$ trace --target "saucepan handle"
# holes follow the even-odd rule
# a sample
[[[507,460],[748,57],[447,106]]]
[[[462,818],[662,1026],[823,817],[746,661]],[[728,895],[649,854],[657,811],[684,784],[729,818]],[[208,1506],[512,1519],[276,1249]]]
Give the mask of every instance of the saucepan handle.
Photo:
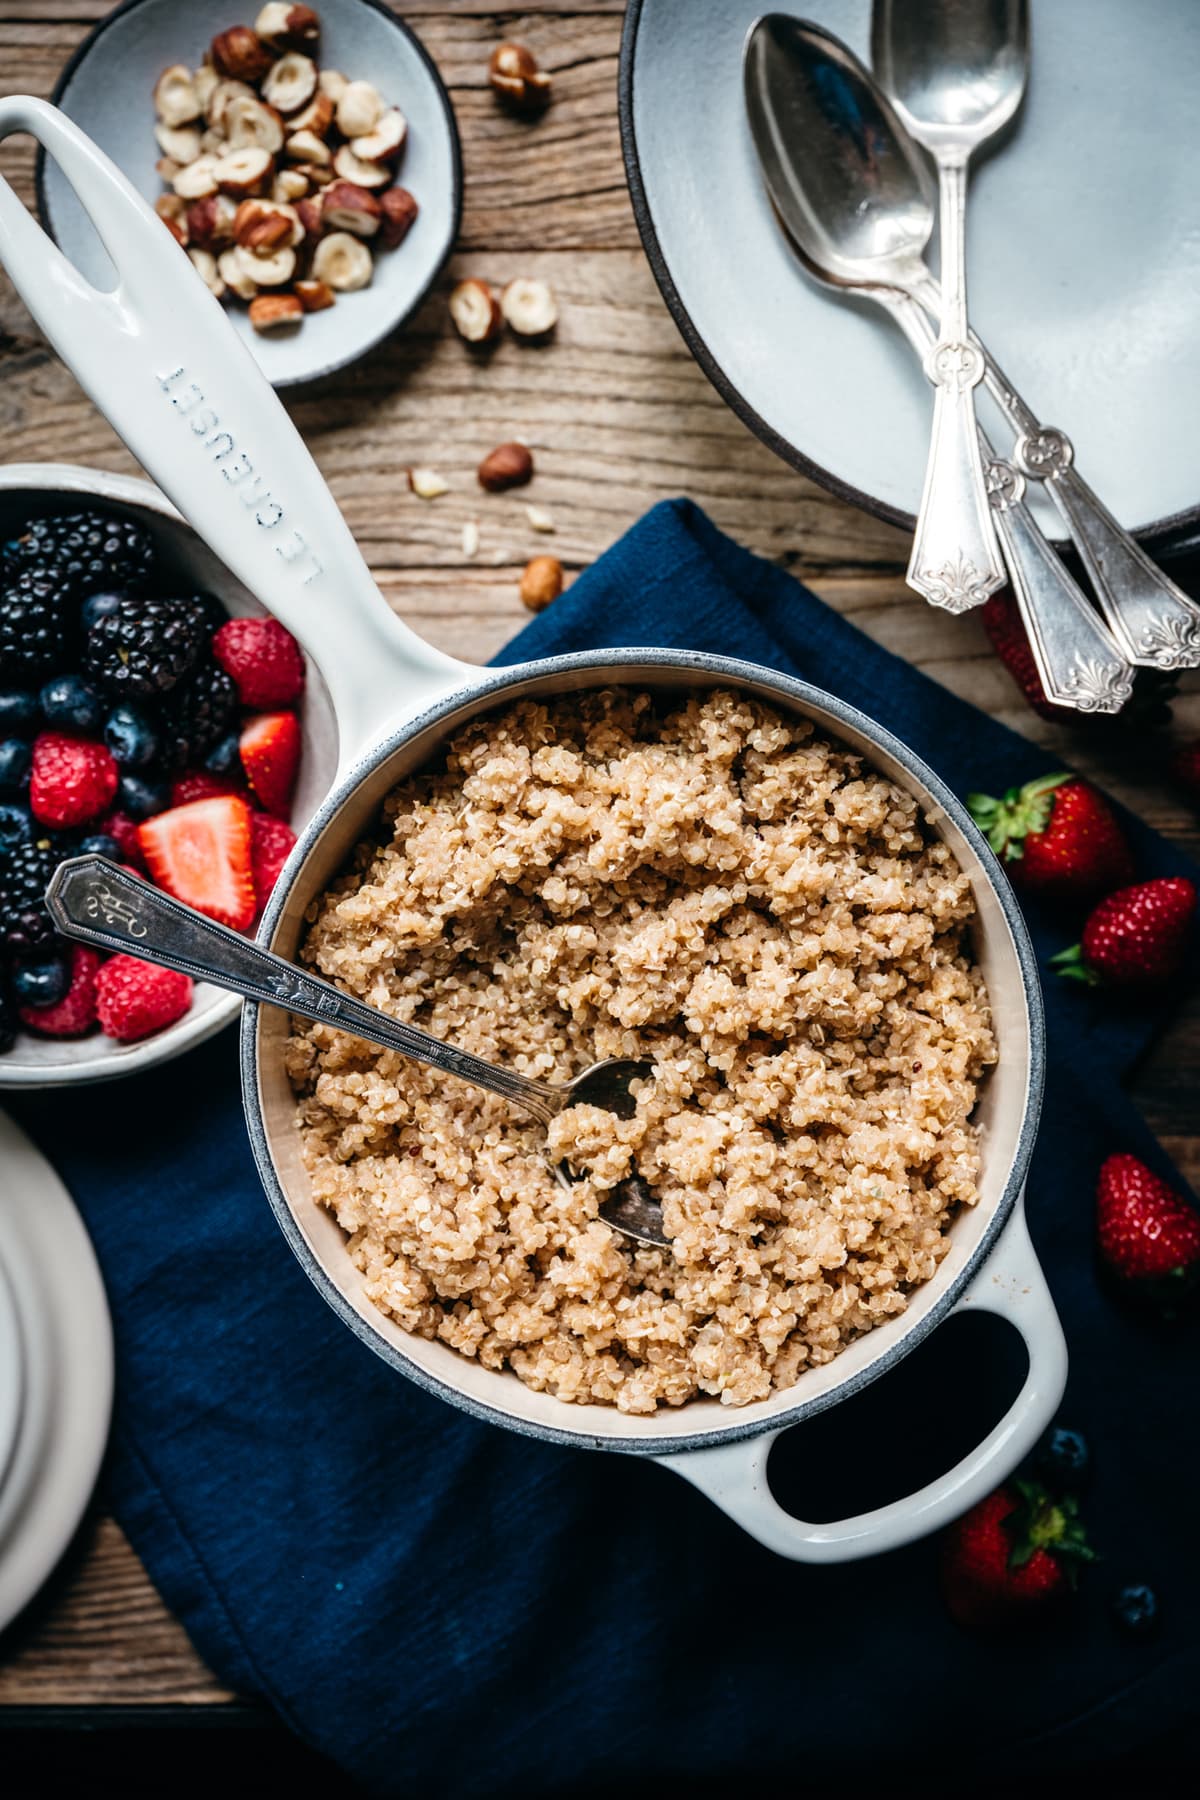
[[[302,438],[253,357],[170,233],[115,165],[62,112],[34,97],[0,98],[0,137],[27,131],[53,156],[94,226],[118,277],[111,292],[96,289],[55,246],[6,183],[0,179],[0,260],[39,327],[132,452],[206,542],[260,601],[298,636],[322,670],[338,717],[343,763],[388,725],[412,715],[428,700],[463,683],[470,670],[426,644],[391,614]]]
[[[988,1311],[1007,1319],[1021,1332],[1029,1354],[1029,1369],[1022,1388],[1006,1414],[982,1442],[949,1471],[914,1494],[870,1512],[839,1521],[816,1524],[794,1518],[772,1497],[767,1478],[768,1456],[779,1431],[713,1449],[660,1457],[663,1466],[687,1478],[750,1534],[774,1552],[794,1560],[823,1563],[853,1560],[896,1548],[932,1532],[957,1517],[1003,1481],[1032,1448],[1057,1410],[1067,1376],[1067,1352],[1061,1326],[1026,1228],[1022,1198],[988,1259],[954,1311]]]

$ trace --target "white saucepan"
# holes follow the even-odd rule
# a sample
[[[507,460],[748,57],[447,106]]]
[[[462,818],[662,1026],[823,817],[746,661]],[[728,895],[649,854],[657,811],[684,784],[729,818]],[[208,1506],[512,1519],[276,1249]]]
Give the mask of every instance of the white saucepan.
[[[952,1224],[950,1249],[934,1278],[913,1293],[908,1308],[771,1398],[736,1410],[707,1399],[651,1416],[627,1417],[608,1407],[567,1405],[437,1343],[410,1337],[370,1304],[334,1219],[313,1202],[300,1158],[294,1104],[283,1065],[284,1014],[245,1007],[241,1060],[247,1121],[261,1177],[284,1234],[317,1287],[349,1327],[396,1370],[481,1418],[563,1444],[651,1455],[692,1482],[767,1546],[791,1558],[828,1562],[871,1554],[914,1539],[957,1515],[1009,1474],[1050,1421],[1066,1377],[1064,1338],[1025,1227],[1022,1196],[1040,1108],[1044,1055],[1040,991],[1032,951],[1010,887],[959,800],[902,743],[838,699],[754,664],[649,648],[560,658],[495,672],[463,665],[428,646],[391,614],[290,420],[183,254],[118,171],[63,117],[36,99],[0,100],[0,137],[21,129],[38,136],[77,190],[119,274],[114,292],[98,293],[52,247],[9,189],[0,184],[0,257],[39,324],[144,465],[236,577],[300,638],[325,680],[340,734],[337,779],[296,845],[259,929],[262,944],[294,958],[307,904],[325,888],[396,782],[428,761],[446,737],[476,715],[526,695],[560,694],[616,684],[673,691],[729,685],[818,724],[914,794],[971,879],[979,911],[976,950],[991,999],[1000,1057],[981,1094],[982,1160],[979,1203]],[[769,1492],[766,1461],[778,1433],[848,1396],[888,1370],[953,1311],[993,1311],[1013,1323],[1028,1345],[1029,1371],[1004,1419],[960,1463],[917,1493],[856,1518],[815,1525],[789,1516]]]

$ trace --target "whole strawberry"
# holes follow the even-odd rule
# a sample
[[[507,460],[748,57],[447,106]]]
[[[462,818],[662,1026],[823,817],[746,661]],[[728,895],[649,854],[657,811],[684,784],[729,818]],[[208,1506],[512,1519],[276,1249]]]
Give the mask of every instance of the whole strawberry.
[[[1104,1264],[1124,1283],[1134,1284],[1148,1298],[1169,1304],[1184,1295],[1200,1276],[1200,1214],[1146,1165],[1129,1153],[1110,1155],[1100,1170],[1097,1191],[1097,1236]]]
[[[1116,890],[1099,903],[1087,918],[1080,941],[1050,960],[1064,977],[1096,985],[1134,989],[1160,987],[1179,971],[1186,952],[1196,900],[1196,888],[1184,877],[1158,879]]]
[[[1020,788],[1011,789],[1001,798],[975,793],[966,798],[971,815],[1022,889],[1056,901],[1086,901],[1132,880],[1133,859],[1117,818],[1105,798],[1088,782],[1064,772],[1041,777]]]
[[[1170,702],[1177,688],[1178,675],[1156,670],[1142,670],[1137,673],[1132,697],[1117,714],[1082,714],[1049,701],[1042,683],[1033,653],[1016,601],[1007,587],[990,596],[980,610],[983,626],[994,650],[1033,711],[1046,720],[1107,737],[1167,724],[1171,716]]]
[[[1030,707],[1043,719],[1062,722],[1065,710],[1053,704],[1046,695],[1016,602],[1008,588],[988,597],[981,611],[982,623],[994,650],[1011,675]]]
[[[1074,1584],[1077,1565],[1092,1558],[1074,1499],[1055,1500],[1036,1481],[1016,1480],[986,1497],[947,1530],[943,1543],[941,1574],[943,1596],[954,1622],[971,1629],[992,1630],[1019,1625],[1063,1597]]]

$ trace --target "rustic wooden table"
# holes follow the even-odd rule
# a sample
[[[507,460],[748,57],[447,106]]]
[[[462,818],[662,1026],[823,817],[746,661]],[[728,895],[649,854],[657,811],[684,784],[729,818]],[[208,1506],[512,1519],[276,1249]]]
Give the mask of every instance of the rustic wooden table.
[[[467,658],[484,661],[523,624],[517,579],[527,557],[551,549],[572,573],[587,565],[658,498],[687,493],[739,541],[798,573],[832,606],[947,687],[1083,767],[1170,836],[1197,841],[1197,817],[1158,781],[1151,753],[1099,751],[1029,713],[972,616],[953,621],[917,600],[902,583],[907,544],[899,533],[804,480],[757,442],[713,392],[687,352],[661,300],[641,248],[624,183],[615,92],[624,0],[541,0],[518,11],[482,0],[398,0],[442,70],[457,112],[465,156],[466,191],[462,238],[450,270],[404,337],[290,404],[389,599],[429,638]],[[0,1719],[97,1722],[98,1709],[161,1709],[158,1717],[237,1717],[245,1710],[205,1667],[154,1591],[115,1521],[96,1510],[46,1595],[0,1644]],[[134,462],[42,342],[0,276],[0,461],[55,460],[130,471]],[[470,272],[498,281],[533,273],[551,280],[561,300],[562,320],[552,347],[537,351],[508,340],[484,363],[470,355],[449,326],[445,297],[452,279]],[[48,94],[65,59],[109,6],[105,0],[0,0],[0,90]],[[1140,1072],[1137,1095],[1170,1151],[1193,1179],[1200,1177],[1200,1123],[1194,1098],[1200,1066],[1200,1005],[1194,1002]],[[554,75],[554,106],[532,127],[501,114],[485,83],[487,52],[501,34],[527,41]],[[481,497],[472,474],[481,454],[513,435],[531,444],[538,462],[536,490],[514,497]],[[433,505],[407,492],[405,469],[431,463],[454,487]],[[31,156],[21,143],[0,150],[0,168],[32,202]],[[1179,734],[1200,732],[1200,689],[1194,681],[1175,709]],[[557,535],[535,538],[523,513],[529,497],[552,512]],[[461,527],[472,518],[482,527],[479,556],[464,559]]]

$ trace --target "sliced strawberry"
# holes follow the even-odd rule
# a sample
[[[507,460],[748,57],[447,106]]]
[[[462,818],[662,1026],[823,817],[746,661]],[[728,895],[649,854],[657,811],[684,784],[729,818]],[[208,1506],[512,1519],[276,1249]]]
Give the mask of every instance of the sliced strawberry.
[[[264,810],[286,818],[289,811],[301,754],[301,729],[295,714],[289,711],[253,716],[244,727],[239,742],[241,758],[249,782]]]
[[[296,841],[296,834],[286,822],[267,813],[255,812],[251,820],[252,844],[252,867],[257,909],[260,913],[264,908],[286,859]]]
[[[252,923],[256,909],[251,863],[251,813],[246,801],[236,794],[191,802],[150,817],[139,826],[138,840],[152,879],[170,894],[219,921],[242,931]]]

